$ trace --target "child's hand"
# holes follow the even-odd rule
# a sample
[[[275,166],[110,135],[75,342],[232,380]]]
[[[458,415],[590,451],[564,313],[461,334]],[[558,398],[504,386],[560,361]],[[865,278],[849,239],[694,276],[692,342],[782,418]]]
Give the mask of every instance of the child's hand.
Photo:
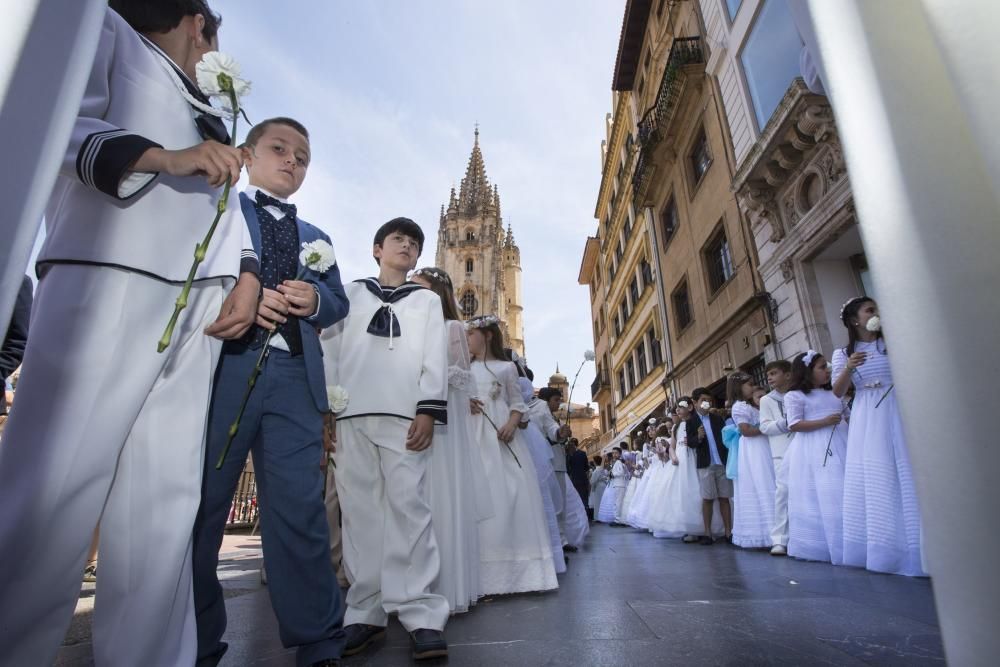
[[[848,357],[846,365],[847,369],[853,370],[864,364],[866,360],[867,354],[864,352],[855,352]]]
[[[501,442],[508,443],[513,439],[518,423],[509,421],[497,430],[497,434],[498,438]]]
[[[229,340],[241,338],[254,322],[260,283],[258,278],[254,273],[244,272],[240,276],[235,287],[226,298],[215,321],[204,330],[205,334],[221,340]]]
[[[295,280],[288,280],[277,286],[278,291],[284,296],[288,303],[288,313],[300,317],[310,317],[315,314],[318,306],[317,293],[311,283]]]
[[[256,323],[267,330],[270,331],[275,329],[277,324],[284,324],[287,320],[286,316],[290,309],[288,302],[281,293],[266,287],[263,291],[263,295],[257,309]]]
[[[234,185],[239,179],[243,163],[242,150],[211,140],[182,150],[167,150],[159,148],[151,148],[144,152],[132,167],[133,172],[164,172],[174,176],[202,175],[212,187],[220,187],[228,181]]]
[[[406,450],[418,452],[427,449],[430,445],[432,441],[433,431],[433,418],[428,415],[420,414],[415,417],[408,432],[406,442]]]
[[[470,398],[470,406],[471,414],[476,415],[482,413],[484,404],[480,399],[476,398]]]
[[[336,416],[332,413],[326,413],[324,416],[324,458],[329,453],[336,452],[336,443],[337,439],[336,432]]]

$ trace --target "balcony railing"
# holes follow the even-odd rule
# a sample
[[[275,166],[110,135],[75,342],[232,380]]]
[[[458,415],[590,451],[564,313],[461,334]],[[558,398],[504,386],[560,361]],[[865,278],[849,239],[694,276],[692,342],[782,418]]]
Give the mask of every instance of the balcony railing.
[[[594,400],[601,389],[611,387],[606,373],[598,373],[591,385],[591,392],[592,400]]]
[[[644,191],[651,161],[652,153],[667,136],[667,129],[676,112],[683,91],[686,74],[682,68],[687,65],[704,64],[704,55],[700,36],[674,39],[654,103],[645,113],[638,126],[639,153],[635,170],[633,174],[633,189],[636,194]]]

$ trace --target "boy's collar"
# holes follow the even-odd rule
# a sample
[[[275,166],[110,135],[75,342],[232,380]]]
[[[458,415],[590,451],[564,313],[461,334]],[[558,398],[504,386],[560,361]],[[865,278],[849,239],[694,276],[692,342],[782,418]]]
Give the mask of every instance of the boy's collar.
[[[252,201],[255,197],[258,190],[259,191],[277,200],[282,203],[288,203],[288,198],[283,198],[276,195],[264,188],[253,185],[248,185],[243,191]]]

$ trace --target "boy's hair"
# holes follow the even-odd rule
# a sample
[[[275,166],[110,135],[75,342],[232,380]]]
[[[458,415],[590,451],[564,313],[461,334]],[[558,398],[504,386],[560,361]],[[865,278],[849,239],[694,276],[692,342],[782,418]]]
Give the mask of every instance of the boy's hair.
[[[309,138],[308,130],[297,120],[287,117],[274,117],[262,121],[253,126],[250,130],[245,140],[243,145],[247,147],[255,147],[269,126],[274,125],[283,125],[289,127],[302,135],[308,142]]]
[[[416,240],[418,244],[418,253],[422,252],[425,239],[424,234],[422,230],[417,223],[410,219],[405,217],[397,217],[383,224],[377,231],[374,238],[374,244],[381,247],[386,237],[395,232],[399,232]]]
[[[617,446],[613,448],[613,451],[617,451],[620,455],[622,452],[622,448]]]
[[[714,402],[714,395],[706,388],[702,387],[698,387],[692,391],[691,396],[695,403],[704,396],[709,396]]]
[[[555,396],[562,398],[562,395],[560,391],[554,388],[548,387],[542,387],[538,392],[538,398],[546,402]]]
[[[599,454],[593,456],[593,461],[594,461],[596,465],[602,465],[603,461],[603,456]]]
[[[454,294],[450,277],[445,271],[437,267],[424,267],[416,271],[413,275],[423,277],[430,285],[430,290],[439,296],[442,304],[443,313],[445,320],[461,320]]]
[[[205,22],[202,34],[206,40],[212,40],[217,36],[222,20],[220,16],[211,10],[206,0],[108,0],[109,7],[119,14],[137,33],[166,33],[178,26],[184,17],[200,14],[204,17]]]
[[[765,373],[769,372],[776,369],[783,373],[790,373],[792,369],[792,364],[786,360],[775,360],[766,364],[765,369]]]

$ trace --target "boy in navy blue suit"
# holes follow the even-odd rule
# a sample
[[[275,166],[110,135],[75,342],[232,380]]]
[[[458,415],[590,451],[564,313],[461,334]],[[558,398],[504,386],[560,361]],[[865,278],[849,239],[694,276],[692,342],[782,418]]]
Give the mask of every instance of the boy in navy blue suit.
[[[310,161],[308,133],[300,123],[285,117],[261,121],[249,132],[243,152],[251,183],[239,198],[260,262],[260,278],[263,289],[256,324],[241,340],[226,343],[216,374],[208,428],[202,499],[194,531],[194,591],[198,633],[198,665],[216,665],[228,646],[221,641],[226,625],[224,597],[216,572],[225,523],[248,451],[252,453],[260,497],[262,539],[271,599],[284,647],[296,647],[299,667],[337,664],[344,645],[343,604],[329,560],[329,541],[323,496],[324,480],[320,467],[323,456],[323,414],[329,408],[318,331],[345,318],[349,306],[336,263],[323,275],[299,266],[301,244],[321,239],[329,243],[327,235],[299,218],[286,199],[300,188]],[[251,394],[237,434],[221,470],[215,468],[265,339],[274,328],[263,367]]]

